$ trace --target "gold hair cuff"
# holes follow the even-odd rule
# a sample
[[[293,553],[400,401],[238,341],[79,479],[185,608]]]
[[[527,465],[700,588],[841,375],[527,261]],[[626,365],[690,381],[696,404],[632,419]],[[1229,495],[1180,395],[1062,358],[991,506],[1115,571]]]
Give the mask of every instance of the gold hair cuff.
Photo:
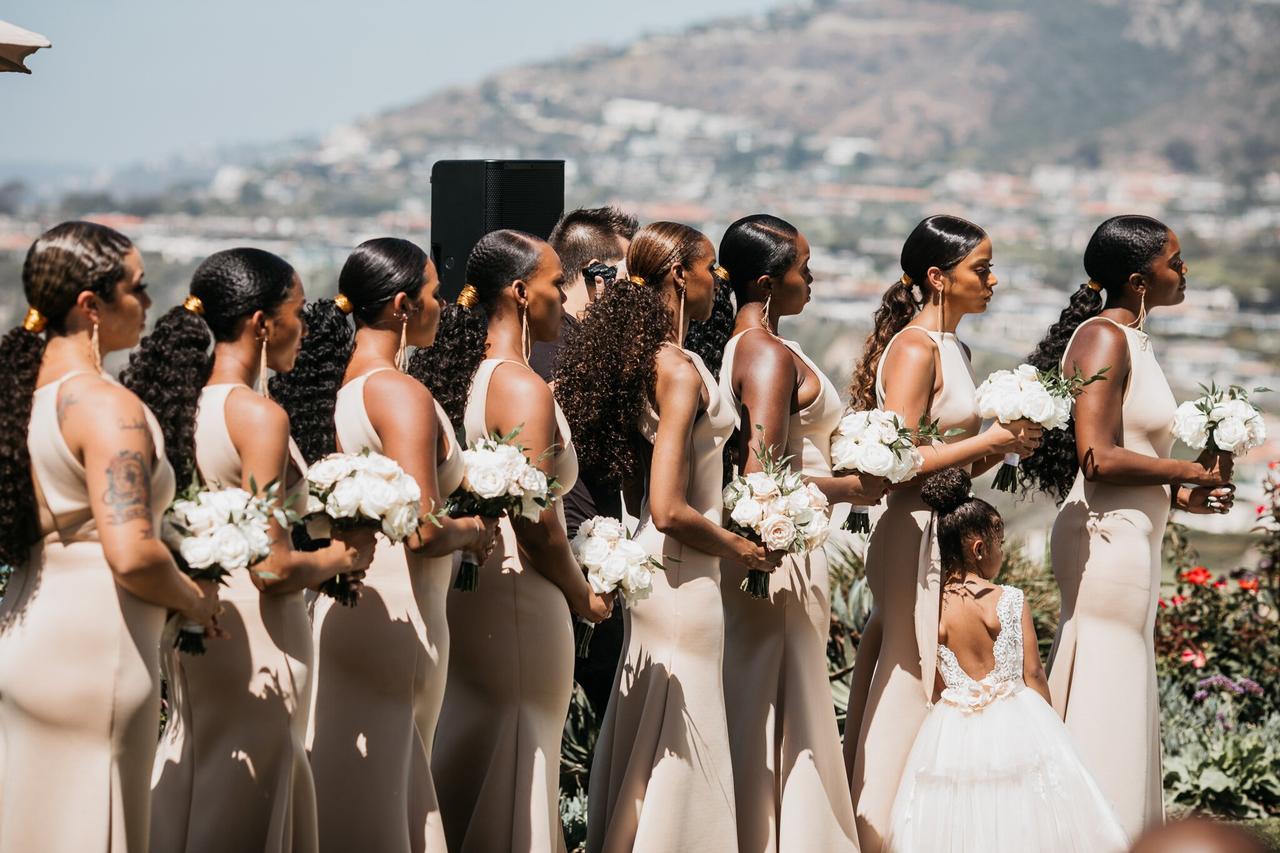
[[[1099,292],[1102,290],[1102,286],[1097,282],[1091,279],[1084,285],[1095,292]]]
[[[908,274],[904,272],[901,277],[900,281],[904,286],[911,287],[914,283],[912,279]]]
[[[629,274],[627,278],[629,282],[638,286],[644,286],[646,282],[645,278],[637,274]]]
[[[39,310],[33,307],[29,307],[22,324],[24,329],[30,332],[38,334],[44,331],[47,325],[47,320]]]
[[[730,275],[727,269],[717,263],[713,268],[712,272],[715,277],[722,282],[726,282],[730,281]]]
[[[203,317],[206,312],[201,299],[197,296],[193,295],[188,295],[184,300],[182,307],[195,315]]]
[[[473,284],[465,284],[456,300],[456,304],[465,309],[469,309],[475,306],[479,300],[479,293]]]
[[[345,294],[339,292],[334,299],[335,304],[343,314],[349,315],[354,311],[354,306]]]

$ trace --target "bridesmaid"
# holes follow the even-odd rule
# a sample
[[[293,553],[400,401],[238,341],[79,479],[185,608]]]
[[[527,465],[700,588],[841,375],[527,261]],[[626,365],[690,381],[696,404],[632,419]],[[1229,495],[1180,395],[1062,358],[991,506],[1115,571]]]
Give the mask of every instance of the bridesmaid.
[[[855,851],[857,839],[848,781],[840,756],[839,733],[831,698],[825,651],[831,622],[826,554],[820,549],[808,555],[786,557],[772,577],[769,601],[754,600],[739,589],[748,572],[739,562],[723,560],[721,576],[727,654],[723,671],[737,807],[739,846],[741,851]],[[761,470],[756,454],[761,447],[771,447],[775,456],[791,456],[791,465],[835,502],[876,503],[883,495],[886,482],[881,478],[833,477],[830,462],[830,439],[845,410],[836,388],[798,345],[777,335],[779,317],[799,314],[811,298],[810,243],[790,223],[762,213],[730,225],[720,244],[720,260],[728,271],[738,308],[733,334],[724,350],[719,388],[738,412],[740,425],[737,455],[744,473]]]
[[[593,594],[569,549],[562,502],[556,501],[536,522],[502,519],[497,549],[481,567],[476,591],[448,591],[448,619],[454,642],[431,769],[439,781],[440,802],[449,851],[563,851],[558,792],[560,746],[572,689],[574,650],[570,611],[597,623],[608,617],[613,599]],[[464,424],[467,442],[520,429],[516,439],[547,474],[558,479],[561,495],[573,486],[579,469],[569,430],[547,384],[527,364],[532,342],[555,340],[561,326],[564,277],[559,258],[547,243],[522,231],[500,230],[484,236],[472,250],[465,269],[469,283],[447,315],[436,345],[415,355],[412,371],[431,385],[451,418]]]
[[[369,532],[355,532],[314,553],[293,551],[289,532],[272,523],[270,556],[250,571],[230,574],[222,595],[227,610],[220,620],[230,635],[226,642],[211,643],[203,656],[168,654],[165,659],[171,709],[153,772],[152,846],[157,850],[194,852],[233,849],[273,851],[313,851],[317,848],[315,792],[304,746],[314,646],[302,592],[342,572],[361,571],[372,557],[373,539]],[[260,249],[239,248],[213,254],[195,270],[187,299],[160,319],[130,360],[122,381],[152,408],[166,433],[166,454],[182,482],[190,482],[194,471],[205,484],[251,489],[280,481],[279,503],[292,502],[305,493],[304,465],[289,436],[289,418],[281,406],[264,395],[267,368],[286,372],[293,367],[304,329],[300,316],[305,299],[301,281],[287,261]]]
[[[632,241],[627,258],[628,279],[617,283],[588,311],[581,330],[564,345],[556,388],[584,441],[584,462],[619,484],[644,483],[637,541],[664,564],[654,577],[652,596],[625,611],[625,651],[595,749],[590,778],[587,848],[591,851],[738,851],[733,778],[723,692],[724,622],[719,591],[721,557],[734,559],[754,568],[773,570],[781,558],[721,527],[723,451],[736,417],[700,358],[679,347],[689,320],[709,318],[716,288],[714,247],[703,234],[685,225],[660,221],[643,228]]]
[[[444,616],[444,599],[453,551],[466,549],[482,553],[489,545],[492,526],[472,516],[433,523],[425,517],[401,547],[393,546],[381,537],[355,607],[343,607],[326,595],[315,600],[313,615],[318,664],[307,738],[316,785],[321,851],[445,851],[445,840],[430,767],[432,741],[442,693],[449,642]],[[366,448],[395,460],[420,486],[423,514],[439,509],[461,478],[461,460],[450,422],[422,384],[403,372],[406,345],[430,346],[439,324],[439,284],[434,266],[422,248],[406,240],[377,237],[355,248],[340,272],[338,297],[311,304],[304,314],[308,329],[295,371],[272,378],[271,390],[290,412],[292,431],[310,462],[333,450],[356,453]]]
[[[24,323],[0,340],[5,380],[0,387],[0,563],[14,567],[0,609],[0,850],[4,853],[135,853],[148,850],[149,780],[159,722],[159,648],[167,609],[215,632],[216,586],[198,584],[180,572],[157,535],[161,515],[174,496],[174,474],[164,455],[164,437],[154,417],[138,398],[102,373],[101,355],[137,344],[149,305],[140,253],[126,237],[103,225],[68,221],[47,231],[29,249],[22,272],[28,310]]]
[[[920,222],[905,241],[901,256],[902,278],[887,290],[851,385],[851,405],[856,409],[882,408],[895,411],[912,426],[923,416],[938,421],[940,430],[963,429],[963,433],[922,449],[924,457],[922,475],[950,466],[972,466],[977,473],[988,469],[1010,451],[1027,458],[1038,444],[1040,427],[1023,421],[1006,426],[995,422],[982,433],[974,399],[975,383],[968,348],[956,337],[956,328],[965,315],[984,312],[998,282],[992,267],[992,241],[979,226],[954,216],[934,215]],[[921,477],[889,492],[886,509],[871,534],[866,557],[866,573],[875,603],[868,641],[859,650],[844,747],[862,851],[880,852],[903,768],[933,692],[935,649],[918,646],[917,620],[928,626],[924,635],[936,638],[937,600],[918,595],[925,578],[917,578],[921,538],[931,515],[920,495]]]
[[[1158,703],[1153,635],[1162,564],[1161,545],[1170,507],[1197,513],[1226,513],[1232,505],[1231,456],[1207,451],[1193,462],[1169,458],[1176,404],[1143,326],[1148,311],[1184,301],[1187,269],[1176,234],[1152,218],[1132,215],[1110,218],[1096,229],[1085,250],[1084,267],[1091,279],[1080,287],[1028,361],[1043,368],[1060,365],[1067,375],[1078,369],[1086,376],[1108,367],[1105,381],[1089,384],[1077,400],[1073,430],[1053,431],[1045,447],[1022,470],[1024,485],[1049,492],[1062,506],[1051,535],[1053,571],[1062,591],[1060,626],[1050,658],[1049,685],[1055,708],[1064,719],[1084,760],[1131,838],[1163,820]]]

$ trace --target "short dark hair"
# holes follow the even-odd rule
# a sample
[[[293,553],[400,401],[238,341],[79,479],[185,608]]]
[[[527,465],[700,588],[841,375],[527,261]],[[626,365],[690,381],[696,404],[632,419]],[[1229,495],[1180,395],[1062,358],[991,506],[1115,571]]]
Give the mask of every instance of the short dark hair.
[[[594,258],[602,261],[618,256],[617,239],[631,240],[640,228],[636,217],[615,207],[607,206],[596,208],[580,208],[564,214],[553,230],[548,241],[559,256],[567,278],[571,280],[580,276],[583,268]]]

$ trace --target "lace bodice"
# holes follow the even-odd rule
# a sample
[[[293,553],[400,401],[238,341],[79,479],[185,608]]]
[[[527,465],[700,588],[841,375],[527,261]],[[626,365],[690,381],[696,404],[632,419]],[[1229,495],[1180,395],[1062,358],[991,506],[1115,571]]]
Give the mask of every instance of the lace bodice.
[[[998,699],[1011,694],[1023,686],[1023,647],[1022,626],[1023,592],[1015,587],[1003,585],[1001,597],[996,606],[1000,629],[993,646],[994,668],[980,680],[975,680],[962,669],[954,653],[944,644],[938,645],[938,664],[945,686],[941,697],[942,701],[972,711],[980,710]]]

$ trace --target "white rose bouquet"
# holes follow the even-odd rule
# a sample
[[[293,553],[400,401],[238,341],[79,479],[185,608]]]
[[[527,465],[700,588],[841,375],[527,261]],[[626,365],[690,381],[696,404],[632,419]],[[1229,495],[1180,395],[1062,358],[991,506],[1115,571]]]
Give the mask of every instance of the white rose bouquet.
[[[833,473],[854,472],[883,478],[892,483],[904,482],[914,476],[923,465],[923,458],[917,448],[918,443],[938,436],[937,422],[930,424],[923,417],[916,431],[906,427],[898,413],[876,409],[846,413],[832,437],[831,448]],[[853,532],[867,533],[870,529],[869,507],[853,505],[844,528]],[[951,430],[948,434],[957,434],[960,430]]]
[[[1266,439],[1265,423],[1259,411],[1249,400],[1249,392],[1236,384],[1220,390],[1215,384],[1201,387],[1203,395],[1195,400],[1184,402],[1176,410],[1172,431],[1175,437],[1193,449],[1230,453],[1237,456],[1263,444]],[[1264,393],[1270,389],[1256,387],[1252,393]]]
[[[1042,370],[1024,362],[1014,370],[997,370],[979,385],[975,393],[978,415],[985,419],[994,419],[1003,424],[1026,419],[1048,429],[1065,429],[1070,422],[1074,400],[1085,386],[1105,378],[1108,367],[1085,379],[1078,367],[1072,377],[1064,377],[1058,369]],[[1016,490],[1018,454],[1007,453],[992,485],[998,490],[1012,492]]]
[[[771,550],[802,554],[822,546],[829,533],[829,505],[826,495],[814,485],[804,483],[801,475],[788,467],[789,457],[774,459],[770,451],[763,448],[756,453],[763,470],[736,477],[722,492],[726,528]],[[769,597],[769,573],[754,569],[749,570],[741,588],[754,598],[764,599]]]
[[[379,529],[392,543],[400,543],[416,531],[422,518],[419,486],[394,460],[365,448],[359,453],[332,453],[318,461],[307,470],[308,500],[306,515],[326,515],[332,527],[345,528],[369,527]],[[355,606],[358,598],[350,577],[339,575],[321,584],[320,591],[346,606]],[[429,520],[440,524],[434,515],[428,515]]]
[[[265,559],[271,552],[270,521],[274,516],[286,530],[296,519],[296,515],[277,506],[278,483],[270,484],[259,498],[256,483],[251,483],[253,492],[238,488],[204,487],[196,478],[164,513],[161,528],[161,539],[174,553],[179,567],[192,578],[223,584],[228,573],[250,568]],[[178,632],[174,645],[181,651],[191,654],[204,654],[204,627],[194,624],[183,624]]]
[[[486,518],[511,517],[536,521],[544,510],[554,502],[559,483],[554,477],[550,478],[530,460],[523,446],[514,441],[519,432],[519,427],[506,436],[495,435],[480,439],[463,451],[464,474],[462,483],[449,500],[448,512],[455,516],[478,516]],[[454,588],[463,591],[474,591],[478,583],[478,565],[474,556],[464,553]]]
[[[585,573],[594,592],[603,595],[620,589],[624,606],[628,607],[651,595],[653,571],[663,568],[660,561],[646,553],[644,549],[630,537],[622,523],[616,519],[604,516],[596,516],[582,523],[571,543],[573,554]],[[575,630],[578,657],[586,658],[595,626],[579,618]]]

